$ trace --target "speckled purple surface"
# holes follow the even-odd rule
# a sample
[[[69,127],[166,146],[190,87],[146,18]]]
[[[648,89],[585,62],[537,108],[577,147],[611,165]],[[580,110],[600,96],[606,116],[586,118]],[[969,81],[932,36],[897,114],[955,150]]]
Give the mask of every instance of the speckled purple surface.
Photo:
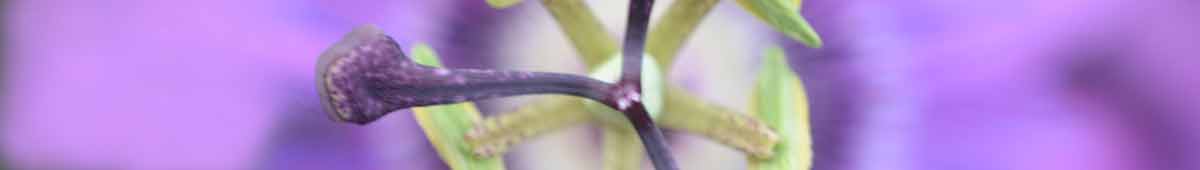
[[[335,120],[363,124],[372,122],[392,112],[412,107],[454,103],[520,95],[547,94],[573,95],[598,100],[608,99],[608,92],[612,85],[598,80],[576,75],[556,73],[513,71],[504,70],[439,68],[418,64],[408,57],[394,40],[373,24],[360,26],[323,52],[318,60],[316,78],[322,104]]]

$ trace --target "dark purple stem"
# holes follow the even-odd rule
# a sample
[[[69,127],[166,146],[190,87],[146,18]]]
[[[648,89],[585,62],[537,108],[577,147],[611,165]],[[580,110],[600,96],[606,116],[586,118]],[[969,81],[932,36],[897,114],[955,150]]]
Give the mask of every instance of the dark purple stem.
[[[397,43],[374,26],[365,26],[357,28],[323,53],[317,65],[317,82],[322,104],[335,120],[363,124],[376,120],[391,112],[411,107],[445,104],[527,94],[563,94],[584,97],[601,102],[624,113],[636,129],[656,169],[663,170],[677,170],[664,137],[642,104],[640,81],[641,65],[648,23],[654,0],[631,0],[629,18],[623,54],[622,76],[616,85],[580,76],[554,73],[461,69],[441,69],[417,64],[407,57]]]
[[[640,82],[640,76],[642,63],[641,59],[644,53],[648,23],[649,23],[651,11],[654,4],[654,0],[630,0],[629,13],[627,20],[627,25],[623,47],[623,55],[622,76],[621,81],[627,81]],[[638,91],[640,92],[640,87]]]
[[[597,80],[575,75],[554,73],[466,69],[444,69],[421,65],[411,61],[394,41],[373,27],[368,26],[357,29],[340,42],[323,54],[318,66],[318,85],[324,106],[335,120],[363,124],[376,120],[393,111],[412,107],[454,103],[510,96],[532,94],[565,94],[599,100],[607,99],[614,85]]]
[[[631,0],[627,22],[626,35],[623,48],[622,76],[609,97],[605,99],[606,104],[624,113],[634,126],[656,169],[661,170],[673,170],[677,169],[665,139],[660,129],[656,125],[642,103],[641,96],[641,71],[648,24],[655,0]]]
[[[495,70],[449,69],[424,68],[417,71],[400,72],[404,69],[387,69],[396,71],[387,73],[371,80],[379,85],[373,89],[376,96],[399,107],[405,108],[415,106],[422,106],[444,104],[526,94],[563,94],[595,99],[603,98],[607,93],[605,89],[611,88],[611,84],[580,76],[556,73]]]

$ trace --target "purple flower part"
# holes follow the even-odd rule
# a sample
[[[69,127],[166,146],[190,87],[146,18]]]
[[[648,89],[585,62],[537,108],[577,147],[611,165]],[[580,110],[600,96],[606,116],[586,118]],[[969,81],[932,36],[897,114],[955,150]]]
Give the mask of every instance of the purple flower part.
[[[612,85],[582,76],[554,73],[465,69],[448,69],[436,68],[415,63],[405,55],[397,43],[374,26],[369,25],[357,28],[323,54],[318,63],[318,86],[324,108],[334,120],[363,124],[371,122],[393,111],[412,107],[454,103],[517,95],[554,93],[578,96],[602,101]]]

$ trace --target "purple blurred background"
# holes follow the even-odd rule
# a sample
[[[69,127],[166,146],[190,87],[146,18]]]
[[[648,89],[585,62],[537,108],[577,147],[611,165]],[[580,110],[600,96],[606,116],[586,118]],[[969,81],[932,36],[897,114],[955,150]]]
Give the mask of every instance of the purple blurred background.
[[[806,0],[803,12],[826,41],[825,49],[808,49],[775,33],[728,0],[720,3],[684,50],[672,79],[707,99],[744,111],[748,90],[752,82],[760,51],[774,43],[788,47],[790,62],[805,82],[811,104],[816,170],[1006,170],[1011,169],[1200,170],[1200,78],[1200,32],[1200,0],[980,0]],[[491,9],[481,0],[214,0],[198,1],[176,0],[16,0],[3,2],[3,54],[0,60],[0,145],[5,169],[445,169],[410,114],[399,112],[367,127],[329,122],[315,99],[314,67],[318,54],[356,25],[375,23],[407,47],[420,42],[432,44],[450,67],[517,69],[582,73],[571,47],[536,0],[502,10]],[[516,147],[506,158],[510,169],[599,169],[598,132],[584,126],[550,134]],[[683,169],[741,169],[745,160],[734,151],[688,134],[671,133]],[[592,0],[592,5],[616,36],[623,24],[625,2]],[[485,101],[483,111],[492,114],[517,107],[515,100]]]

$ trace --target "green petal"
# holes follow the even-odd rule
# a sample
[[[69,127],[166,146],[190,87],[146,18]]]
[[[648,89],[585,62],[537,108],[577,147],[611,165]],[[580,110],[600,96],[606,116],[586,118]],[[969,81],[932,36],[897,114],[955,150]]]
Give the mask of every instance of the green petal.
[[[501,9],[510,7],[522,1],[520,0],[486,0],[486,1],[490,7],[497,9]]]
[[[425,133],[428,139],[434,146],[443,161],[456,170],[501,170],[505,168],[501,157],[484,158],[476,157],[464,140],[465,134],[481,119],[481,115],[471,101],[463,103],[413,108],[414,116]],[[440,67],[441,64],[435,52],[429,47],[422,44],[414,47],[410,50],[413,60],[420,64]]]
[[[749,168],[755,170],[808,170],[811,166],[812,155],[811,146],[811,135],[809,130],[807,97],[801,82],[789,67],[782,50],[775,46],[767,51],[758,79],[752,104],[755,111],[752,112],[770,127],[778,132],[781,141],[773,149],[776,156],[769,158],[749,158]]]
[[[804,18],[799,13],[799,7],[801,3],[799,0],[738,0],[738,4],[751,13],[777,30],[811,48],[819,48],[824,45],[820,37]]]

